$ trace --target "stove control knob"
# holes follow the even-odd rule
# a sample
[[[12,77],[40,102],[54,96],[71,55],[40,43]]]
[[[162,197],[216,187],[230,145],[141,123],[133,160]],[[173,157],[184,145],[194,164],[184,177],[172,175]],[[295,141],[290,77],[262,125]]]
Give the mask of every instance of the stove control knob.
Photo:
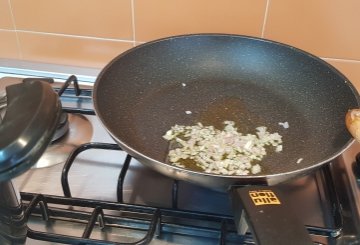
[[[355,162],[353,163],[352,168],[354,175],[358,184],[360,184],[360,153],[358,153],[355,158]]]

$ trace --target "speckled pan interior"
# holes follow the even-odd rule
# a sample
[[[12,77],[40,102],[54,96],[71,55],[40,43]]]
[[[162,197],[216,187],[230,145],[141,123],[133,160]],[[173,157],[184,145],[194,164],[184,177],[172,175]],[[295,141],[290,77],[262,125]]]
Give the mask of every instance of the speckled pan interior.
[[[221,129],[223,120],[234,120],[240,131],[252,133],[259,126],[267,126],[270,132],[277,132],[283,136],[283,152],[266,155],[262,163],[265,175],[278,174],[304,170],[323,163],[341,153],[352,139],[344,124],[344,116],[348,109],[360,107],[358,95],[349,81],[339,72],[323,61],[301,50],[271,41],[242,36],[226,35],[207,35],[203,34],[173,37],[141,45],[115,58],[101,73],[96,83],[94,98],[96,111],[107,129],[120,144],[156,161],[164,162],[167,154],[168,144],[161,136],[174,124],[191,125],[201,121],[204,125],[213,125]],[[285,129],[278,122],[289,122],[289,128]],[[297,163],[299,158],[303,159],[301,163]]]

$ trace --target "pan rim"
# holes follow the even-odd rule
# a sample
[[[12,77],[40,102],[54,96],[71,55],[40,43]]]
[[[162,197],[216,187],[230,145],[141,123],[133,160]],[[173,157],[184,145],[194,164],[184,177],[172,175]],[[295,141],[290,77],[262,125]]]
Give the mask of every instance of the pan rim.
[[[118,60],[132,52],[145,46],[151,45],[163,41],[196,36],[209,36],[218,37],[222,36],[238,38],[242,38],[250,40],[255,40],[261,42],[265,42],[289,48],[301,53],[323,64],[343,79],[346,84],[350,89],[356,100],[359,107],[360,107],[360,97],[358,92],[349,79],[342,73],[332,65],[319,57],[291,45],[268,39],[245,35],[218,33],[196,33],[192,34],[185,34],[166,37],[154,40],[141,44],[126,51],[120,54],[113,59],[102,69],[97,78],[94,85],[94,91],[92,95],[95,112],[106,130],[110,135],[122,148],[127,149],[124,151],[137,159],[144,159],[149,162],[173,169],[177,171],[193,175],[202,176],[231,179],[246,179],[251,180],[277,178],[280,177],[286,180],[286,176],[296,176],[309,170],[317,169],[319,167],[330,162],[336,158],[349,148],[355,141],[351,136],[350,136],[348,141],[336,152],[335,152],[326,158],[314,164],[307,165],[306,167],[279,173],[252,175],[226,175],[201,172],[179,167],[156,160],[142,153],[131,147],[118,138],[107,125],[107,123],[101,114],[97,102],[97,95],[98,87],[101,82],[102,78],[108,69]]]

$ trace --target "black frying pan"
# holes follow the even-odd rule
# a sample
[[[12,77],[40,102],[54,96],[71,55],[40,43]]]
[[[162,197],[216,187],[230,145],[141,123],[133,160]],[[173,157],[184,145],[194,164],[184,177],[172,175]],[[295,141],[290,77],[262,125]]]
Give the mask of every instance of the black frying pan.
[[[192,182],[218,190],[226,190],[235,185],[263,184],[272,185],[309,172],[330,161],[346,149],[353,140],[345,128],[344,118],[348,108],[359,108],[359,95],[348,80],[334,68],[317,57],[293,47],[267,40],[243,36],[229,35],[209,35],[201,34],[180,36],[163,39],[141,45],[124,53],[117,57],[102,70],[95,84],[94,101],[96,112],[109,132],[121,147],[144,164],[168,176]],[[279,132],[283,137],[283,152],[269,155],[262,161],[263,170],[259,175],[241,176],[228,176],[204,173],[172,166],[165,162],[169,144],[161,137],[174,124],[191,125],[199,122],[221,128],[223,120],[234,120],[242,132],[252,132],[258,126],[265,126],[272,132]],[[245,199],[252,195],[246,191],[240,202],[246,206]],[[278,122],[289,122],[288,130],[282,127]],[[262,237],[255,232],[255,240],[261,243]],[[276,204],[259,205],[273,209]],[[298,244],[306,244],[301,239]],[[296,234],[290,230],[290,236]],[[267,235],[266,244],[270,244]],[[282,244],[278,240],[273,244]],[[276,236],[275,232],[268,236]],[[284,227],[289,227],[286,221]],[[259,192],[262,196],[267,193]],[[250,216],[250,223],[254,222]]]

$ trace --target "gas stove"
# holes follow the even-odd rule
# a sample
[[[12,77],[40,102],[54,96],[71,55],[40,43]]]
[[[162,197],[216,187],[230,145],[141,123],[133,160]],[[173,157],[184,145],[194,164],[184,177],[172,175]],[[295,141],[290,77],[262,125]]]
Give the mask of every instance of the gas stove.
[[[82,83],[81,78],[72,77],[68,79],[55,79],[52,85],[56,92],[61,91],[66,81],[79,80],[81,93],[77,96],[77,90],[72,85],[62,92],[61,100],[67,127],[66,132],[54,140],[33,168],[12,180],[12,184],[20,191],[21,203],[25,215],[28,219],[26,225],[27,238],[25,244],[178,244],[254,244],[251,233],[247,232],[243,235],[237,235],[228,194],[214,191],[185,182],[168,178],[146,167],[120,149],[102,126],[93,110],[91,82]],[[360,151],[360,144],[354,143],[350,148],[335,160],[313,173],[279,185],[288,198],[290,204],[306,226],[315,244],[360,244],[360,194],[356,174],[356,156]],[[4,74],[0,80],[0,92],[7,85],[19,83],[28,75]]]

